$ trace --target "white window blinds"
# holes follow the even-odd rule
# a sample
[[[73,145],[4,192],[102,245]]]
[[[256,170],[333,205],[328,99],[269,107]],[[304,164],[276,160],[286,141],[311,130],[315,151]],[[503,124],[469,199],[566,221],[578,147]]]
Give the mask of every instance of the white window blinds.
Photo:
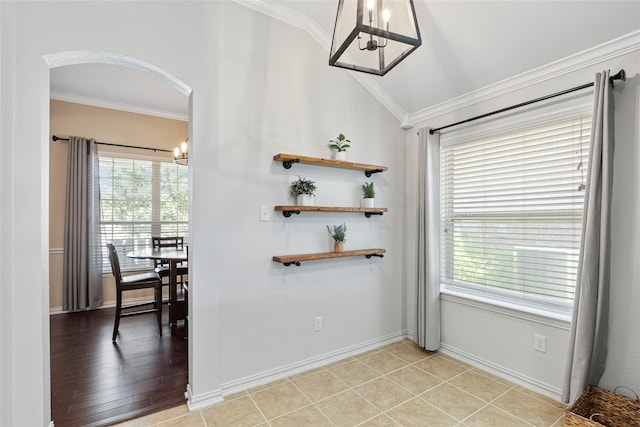
[[[101,239],[99,243],[103,254],[103,272],[109,274],[111,270],[106,249],[106,243],[113,242],[118,250],[122,270],[149,268],[153,266],[152,261],[127,259],[126,253],[135,249],[151,246],[151,236],[183,236],[186,244],[189,240],[188,213],[188,168],[169,162],[149,160],[100,156],[100,195],[101,217]]]
[[[591,117],[585,116],[484,138],[449,145],[443,137],[441,148],[441,283],[473,291],[549,305],[570,306],[574,296],[583,210],[584,188],[586,179]]]

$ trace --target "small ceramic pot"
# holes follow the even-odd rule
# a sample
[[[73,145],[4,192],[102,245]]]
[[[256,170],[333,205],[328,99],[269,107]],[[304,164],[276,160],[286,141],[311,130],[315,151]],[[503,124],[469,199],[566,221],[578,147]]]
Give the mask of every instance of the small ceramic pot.
[[[313,206],[314,204],[314,196],[312,195],[301,194],[297,196],[296,201],[298,206]]]
[[[334,160],[346,161],[346,151],[336,151],[334,154]]]

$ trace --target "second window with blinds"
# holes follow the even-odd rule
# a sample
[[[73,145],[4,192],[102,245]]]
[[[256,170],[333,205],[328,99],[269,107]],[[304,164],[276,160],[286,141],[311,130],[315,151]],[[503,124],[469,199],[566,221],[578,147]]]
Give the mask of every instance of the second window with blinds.
[[[101,219],[100,223],[101,233],[99,244],[103,254],[103,273],[110,273],[110,266],[106,249],[106,243],[113,242],[120,253],[120,260],[123,271],[153,268],[153,262],[149,260],[130,259],[124,256],[128,251],[151,246],[151,236],[183,236],[186,245],[189,240],[188,207],[188,168],[170,162],[153,159],[131,158],[101,155],[99,159],[100,165],[100,201]]]
[[[456,292],[498,303],[566,316],[570,315],[575,289],[587,170],[591,118],[586,105],[558,111],[530,111],[516,119],[508,119],[441,136],[440,166],[441,242],[441,280],[443,292]]]

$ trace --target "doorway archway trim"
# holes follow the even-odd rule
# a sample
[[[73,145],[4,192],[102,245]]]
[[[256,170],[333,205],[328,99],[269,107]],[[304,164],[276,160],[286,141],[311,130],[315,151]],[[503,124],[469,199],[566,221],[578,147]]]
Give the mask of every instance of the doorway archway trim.
[[[147,62],[133,57],[112,52],[104,51],[77,50],[75,51],[68,51],[45,55],[44,58],[49,68],[55,68],[64,66],[84,64],[103,64],[118,65],[127,67],[145,72],[164,81],[186,97],[191,95],[193,89],[171,74],[153,64]]]

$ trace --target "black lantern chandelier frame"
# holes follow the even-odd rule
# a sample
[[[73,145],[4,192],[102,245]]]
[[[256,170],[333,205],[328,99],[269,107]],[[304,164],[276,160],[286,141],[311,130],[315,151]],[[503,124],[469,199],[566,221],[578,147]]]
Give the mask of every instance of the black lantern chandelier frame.
[[[329,65],[376,75],[383,76],[396,66],[400,62],[419,47],[422,42],[414,7],[413,0],[339,0],[329,61]],[[400,20],[390,15],[388,10],[383,7],[393,3],[401,3],[407,6],[400,9],[407,14],[406,21],[410,23],[410,28],[406,28],[408,35],[400,33],[400,29],[395,26]],[[357,51],[365,51],[377,56],[377,67],[358,63]],[[395,57],[391,58],[386,49],[392,41],[406,46],[402,52],[394,53]],[[345,3],[352,3],[356,2],[355,22],[346,22],[348,13],[345,8]],[[342,26],[346,26],[350,29],[353,24],[353,28],[347,33],[341,31]],[[363,45],[363,39],[367,39],[366,44]],[[368,5],[365,11],[365,1]]]

